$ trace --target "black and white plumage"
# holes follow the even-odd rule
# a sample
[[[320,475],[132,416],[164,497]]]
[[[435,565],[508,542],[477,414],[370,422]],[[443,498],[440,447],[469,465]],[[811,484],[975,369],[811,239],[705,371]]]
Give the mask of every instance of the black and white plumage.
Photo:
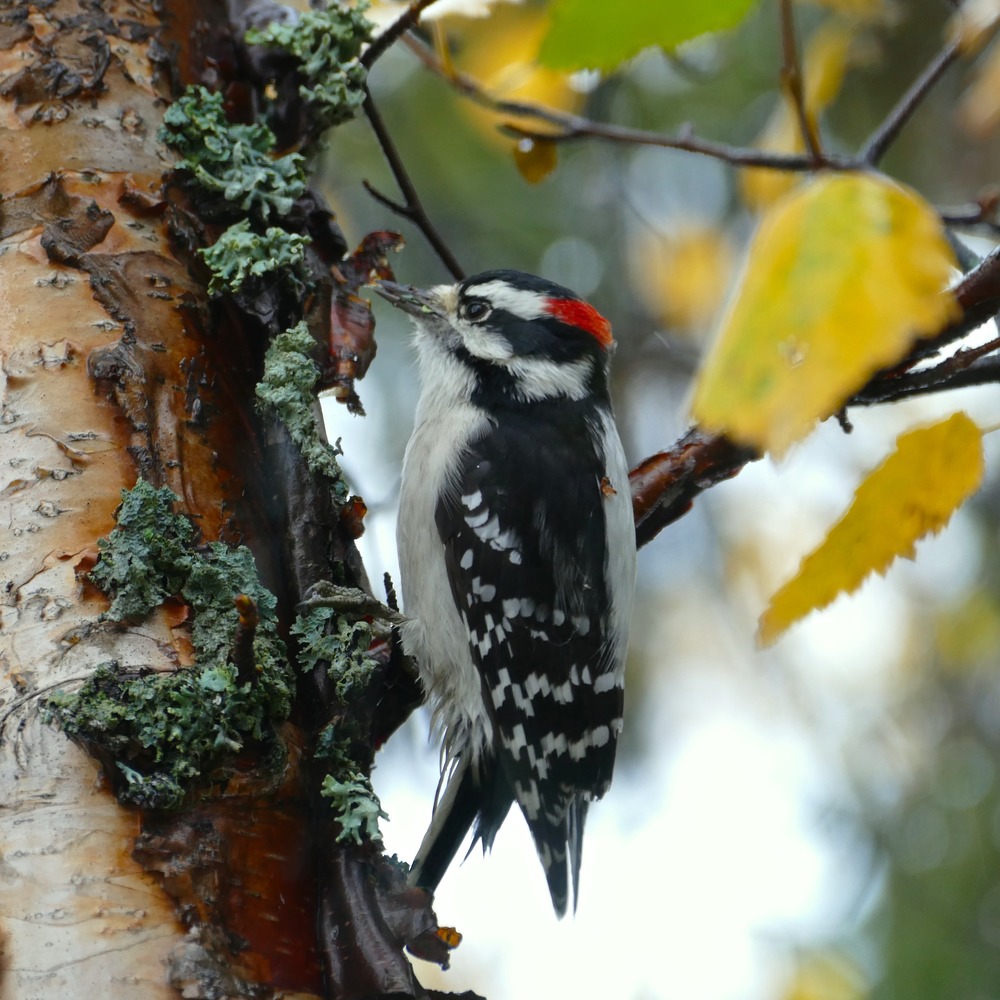
[[[405,618],[401,631],[405,650],[415,659],[443,741],[446,787],[411,870],[414,883],[434,889],[471,826],[487,848],[515,801],[533,836],[557,914],[566,911],[570,880],[576,898],[584,821],[589,802],[603,795],[611,781],[617,739],[622,727],[623,674],[635,570],[635,538],[625,458],[612,417],[606,373],[613,343],[609,325],[594,309],[562,286],[515,271],[493,271],[426,292],[383,282],[378,292],[414,316],[422,389],[414,431],[405,456],[397,533]]]

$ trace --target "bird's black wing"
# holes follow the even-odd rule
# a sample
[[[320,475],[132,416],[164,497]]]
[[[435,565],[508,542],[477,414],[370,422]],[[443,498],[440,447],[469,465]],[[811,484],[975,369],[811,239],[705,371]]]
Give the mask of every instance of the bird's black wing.
[[[607,554],[602,476],[605,456],[595,453],[599,441],[582,423],[586,416],[564,400],[557,420],[545,420],[530,411],[505,416],[502,435],[490,429],[470,444],[436,511],[452,592],[466,628],[473,660],[481,673],[483,697],[494,723],[493,757],[529,824],[558,913],[564,912],[568,893],[567,863],[576,884],[584,819],[588,802],[602,795],[610,783],[622,711],[620,665],[608,641],[609,603],[605,580]],[[477,833],[489,845],[506,811],[497,816],[480,808]],[[495,788],[498,777],[484,777],[484,786]]]

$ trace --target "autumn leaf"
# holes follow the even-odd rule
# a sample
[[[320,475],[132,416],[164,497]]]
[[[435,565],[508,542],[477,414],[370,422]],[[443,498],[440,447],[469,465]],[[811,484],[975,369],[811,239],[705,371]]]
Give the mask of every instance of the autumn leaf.
[[[770,646],[789,627],[811,611],[825,607],[839,594],[852,592],[873,572],[883,573],[897,557],[912,557],[917,540],[944,527],[960,504],[978,488],[983,474],[982,432],[965,413],[957,413],[937,424],[909,431],[898,438],[895,451],[857,487],[852,505],[814,551],[804,558],[795,577],[777,591],[759,621],[758,642]]]
[[[514,147],[513,155],[515,163],[520,174],[530,183],[535,184],[539,183],[555,170],[558,162],[558,154],[556,144],[551,141],[545,140],[522,139]]]
[[[877,174],[841,173],[820,175],[775,204],[763,217],[750,247],[748,265],[696,383],[692,404],[693,415],[705,429],[724,433],[738,443],[779,454],[810,431],[816,422],[835,412],[876,371],[901,359],[916,338],[935,332],[960,313],[951,293],[943,290],[956,263],[935,211],[917,194]]]
[[[609,70],[654,44],[670,51],[687,41],[708,33],[730,28],[739,23],[754,5],[755,0],[700,0],[696,4],[683,0],[659,0],[653,3],[637,2],[610,4],[605,0],[555,0],[552,7],[552,26],[540,50],[539,61],[552,68],[573,70],[587,68]]]
[[[457,69],[475,78],[496,99],[540,105],[560,111],[575,113],[583,106],[584,94],[565,73],[540,65],[537,59],[539,48],[549,26],[549,19],[542,9],[505,4],[496,8],[488,19],[480,20],[450,18],[444,23],[449,37],[455,35],[454,60]],[[513,117],[473,104],[463,105],[465,113],[489,139],[505,146],[511,146],[511,139],[497,130],[499,125],[515,122]],[[530,119],[531,129],[541,134],[558,133],[560,128],[541,119]]]

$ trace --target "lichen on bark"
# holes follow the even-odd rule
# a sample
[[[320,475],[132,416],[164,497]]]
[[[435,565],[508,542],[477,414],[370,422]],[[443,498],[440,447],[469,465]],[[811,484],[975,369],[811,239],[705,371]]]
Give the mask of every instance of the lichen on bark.
[[[120,801],[149,808],[180,807],[191,787],[211,776],[229,755],[255,745],[261,757],[282,758],[273,726],[288,717],[292,690],[284,643],[277,637],[276,599],[259,583],[252,554],[243,546],[233,548],[218,542],[200,544],[192,521],[172,510],[177,498],[169,489],[157,489],[141,480],[134,489],[123,491],[115,530],[99,542],[100,558],[89,577],[112,601],[102,618],[109,622],[136,622],[168,602],[179,602],[179,617],[189,618],[194,664],[174,672],[121,671],[114,662],[100,666],[77,692],[59,692],[49,700],[50,711],[68,735],[86,745],[111,771],[110,777]],[[247,598],[254,612],[247,614]]]

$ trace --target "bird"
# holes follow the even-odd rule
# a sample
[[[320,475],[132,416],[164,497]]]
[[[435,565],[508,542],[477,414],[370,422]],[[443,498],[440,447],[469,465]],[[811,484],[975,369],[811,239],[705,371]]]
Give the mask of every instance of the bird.
[[[397,526],[403,612],[400,634],[404,652],[415,661],[442,745],[442,774],[430,825],[410,868],[410,883],[434,892],[470,829],[486,853],[515,802],[532,836],[557,916],[565,915],[571,888],[576,911],[584,825],[589,805],[609,789],[623,717],[624,672],[635,580],[636,544],[627,465],[609,398],[608,372],[614,344],[610,323],[591,305],[566,287],[530,274],[504,268],[425,290],[384,280],[374,290],[414,320],[420,390],[414,428],[404,455]]]

